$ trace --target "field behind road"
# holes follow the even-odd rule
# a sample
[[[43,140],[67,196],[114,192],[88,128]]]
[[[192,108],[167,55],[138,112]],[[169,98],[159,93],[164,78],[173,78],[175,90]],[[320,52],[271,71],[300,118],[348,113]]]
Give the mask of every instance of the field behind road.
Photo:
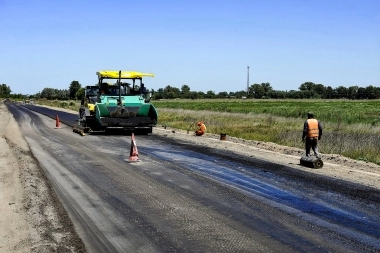
[[[316,118],[321,121],[324,129],[319,151],[326,154],[337,154],[357,160],[372,162],[380,165],[380,116],[380,101],[362,100],[358,101],[350,100],[263,100],[209,99],[207,100],[172,100],[152,101],[159,111],[159,124],[190,131],[195,131],[195,122],[200,120],[206,123],[208,133],[216,134],[225,133],[230,136],[250,140],[269,142],[291,147],[303,149],[303,144],[301,140],[303,124],[309,111],[314,112]]]

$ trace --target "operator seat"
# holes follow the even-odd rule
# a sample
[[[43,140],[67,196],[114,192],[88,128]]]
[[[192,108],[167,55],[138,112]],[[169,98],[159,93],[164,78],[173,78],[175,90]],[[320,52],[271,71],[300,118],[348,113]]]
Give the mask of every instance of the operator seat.
[[[109,87],[108,83],[102,83],[101,86],[101,93],[108,94],[109,92],[108,87]]]

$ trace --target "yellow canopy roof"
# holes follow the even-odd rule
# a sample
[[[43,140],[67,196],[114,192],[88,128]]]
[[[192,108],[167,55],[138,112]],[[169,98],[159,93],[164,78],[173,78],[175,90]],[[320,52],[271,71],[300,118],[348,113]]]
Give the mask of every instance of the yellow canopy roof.
[[[121,78],[123,79],[127,79],[142,78],[143,76],[147,76],[154,77],[154,74],[148,73],[143,73],[135,71],[121,71]],[[103,79],[105,78],[114,79],[118,79],[119,77],[119,71],[100,71],[96,73],[99,77]]]

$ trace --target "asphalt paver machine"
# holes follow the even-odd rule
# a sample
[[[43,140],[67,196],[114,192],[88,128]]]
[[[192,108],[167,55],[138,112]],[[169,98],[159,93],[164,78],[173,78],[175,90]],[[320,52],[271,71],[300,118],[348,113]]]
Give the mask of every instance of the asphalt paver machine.
[[[151,94],[147,90],[143,82],[143,77],[155,77],[150,73],[143,73],[135,71],[100,71],[96,73],[98,77],[98,84],[95,86],[86,86],[85,90],[85,94],[81,102],[81,106],[79,110],[79,115],[78,124],[74,127],[74,131],[82,134],[91,132],[104,131],[116,129],[120,129],[147,134],[152,132],[152,127],[156,126],[158,118],[158,114],[155,108],[150,102]]]

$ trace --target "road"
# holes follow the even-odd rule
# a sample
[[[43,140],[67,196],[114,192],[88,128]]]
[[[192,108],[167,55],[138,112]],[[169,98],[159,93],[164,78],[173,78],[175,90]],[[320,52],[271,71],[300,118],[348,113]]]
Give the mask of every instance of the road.
[[[221,150],[197,146],[185,140],[177,142],[160,135],[136,135],[136,142],[141,162],[128,163],[131,141],[131,135],[81,135],[71,132],[77,116],[71,114],[31,105],[23,106],[9,103],[8,107],[21,127],[22,132],[73,222],[89,252],[380,252],[380,241],[379,193],[369,189],[349,190],[347,185],[335,186],[336,182],[295,171],[285,166],[259,161],[252,163],[239,159],[238,155],[223,154]],[[54,118],[58,114],[63,128],[56,130]],[[366,199],[359,196],[368,190],[374,197]]]

